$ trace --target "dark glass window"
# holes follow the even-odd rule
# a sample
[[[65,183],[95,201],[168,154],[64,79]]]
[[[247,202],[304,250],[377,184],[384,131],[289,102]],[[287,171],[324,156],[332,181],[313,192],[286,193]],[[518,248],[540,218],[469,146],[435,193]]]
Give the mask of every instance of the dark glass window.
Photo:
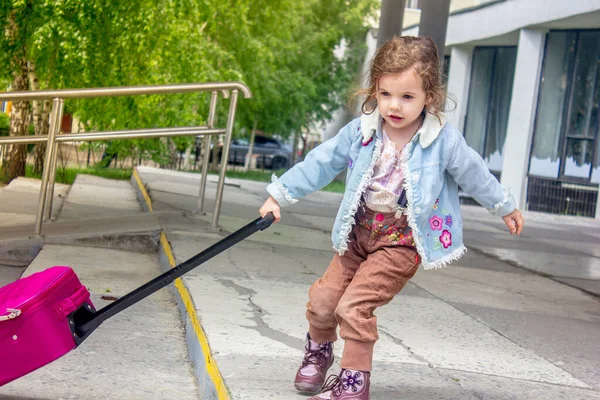
[[[600,183],[600,168],[598,152],[598,143],[600,112],[600,31],[552,31],[548,35],[542,75],[529,173],[535,176],[558,178],[565,181]]]
[[[503,156],[503,147],[505,143],[515,69],[517,51],[517,47],[476,47],[473,54],[472,69],[464,134],[468,144],[478,152],[486,161],[490,170],[497,172],[501,171]]]

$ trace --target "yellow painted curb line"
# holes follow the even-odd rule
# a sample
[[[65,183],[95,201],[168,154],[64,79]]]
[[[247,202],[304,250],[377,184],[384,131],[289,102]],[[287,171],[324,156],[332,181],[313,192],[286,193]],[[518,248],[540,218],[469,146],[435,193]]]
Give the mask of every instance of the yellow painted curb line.
[[[208,341],[199,321],[193,301],[189,292],[182,280],[179,278],[175,280],[175,285],[182,300],[202,349],[205,359],[205,368],[215,387],[216,393],[219,400],[229,400],[230,398],[216,362],[212,356],[210,347]],[[176,266],[175,260],[170,245],[164,232],[161,232],[160,238],[160,242],[167,257],[171,268]]]
[[[218,400],[230,400],[225,384],[216,362],[212,356],[211,350],[207,339],[202,327],[190,294],[182,280],[179,277],[174,284],[182,300],[199,343],[200,343],[205,360],[205,368],[214,385]],[[170,245],[164,232],[160,232],[160,243],[167,258],[171,269],[177,265]],[[152,205],[151,200],[146,190],[136,169],[134,169],[133,175],[150,211],[152,211]]]
[[[152,212],[153,211],[152,204],[149,194],[147,192],[145,187],[142,182],[138,172],[136,168],[133,171],[133,175],[138,185],[138,187],[142,194],[144,198],[150,212]]]

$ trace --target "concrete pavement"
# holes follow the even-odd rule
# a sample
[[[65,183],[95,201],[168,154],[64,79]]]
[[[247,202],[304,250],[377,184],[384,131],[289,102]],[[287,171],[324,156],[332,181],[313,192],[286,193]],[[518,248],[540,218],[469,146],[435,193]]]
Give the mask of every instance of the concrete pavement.
[[[529,258],[511,259],[508,264],[486,254],[498,248],[527,251],[538,250],[536,256],[551,259],[562,252],[568,261],[567,270],[594,283],[594,270],[578,264],[580,258],[594,259],[594,237],[600,230],[597,221],[563,218],[527,213],[528,231],[520,238],[508,236],[501,220],[476,207],[465,207],[467,247],[478,246],[479,251],[471,251],[452,267],[439,271],[420,271],[402,294],[378,312],[382,336],[376,347],[373,399],[522,399],[599,398],[600,377],[596,368],[600,355],[595,339],[600,333],[600,304],[597,298],[543,276],[514,266]],[[309,285],[323,273],[331,258],[330,230],[341,194],[317,193],[286,209],[281,223],[253,236],[185,276],[183,280],[192,297],[222,379],[235,399],[280,399],[303,398],[294,393],[291,383],[302,353],[302,340],[306,330],[304,311]],[[206,229],[212,215],[194,216],[198,176],[165,176],[161,171],[143,168],[139,171],[157,212],[180,211],[188,220],[187,227],[173,226],[165,230],[178,264],[255,218],[265,196],[265,184],[232,180],[240,187],[226,187],[220,224],[224,231],[218,234]],[[548,244],[558,230],[564,243]],[[215,188],[208,186],[207,199],[213,198]],[[568,240],[583,244],[572,251]],[[341,355],[341,342],[335,351]]]
[[[596,341],[600,334],[600,304],[598,298],[558,281],[562,280],[592,292],[596,289],[600,225],[596,221],[526,213],[527,229],[521,238],[509,237],[501,221],[478,207],[464,207],[465,237],[470,250],[464,258],[443,271],[420,271],[399,296],[377,312],[381,338],[376,347],[371,398],[377,399],[600,399],[599,348]],[[341,194],[316,193],[285,210],[282,222],[245,240],[185,276],[173,291],[183,316],[188,355],[194,361],[197,390],[194,394],[184,364],[167,355],[153,337],[164,331],[152,327],[153,319],[140,330],[149,333],[142,339],[167,365],[174,364],[185,383],[179,398],[224,399],[302,399],[291,383],[301,357],[306,326],[304,314],[308,286],[323,273],[331,258],[330,230]],[[138,173],[151,198],[153,213],[143,214],[132,199],[131,190],[142,188],[84,178],[70,190],[58,219],[44,227],[46,236],[36,244],[47,261],[66,258],[83,267],[82,272],[88,286],[129,288],[118,284],[125,276],[143,274],[145,278],[156,272],[151,256],[157,249],[163,269],[185,260],[257,217],[257,210],[265,198],[264,183],[230,180],[226,186],[219,232],[210,230],[211,214],[195,216],[199,176],[141,167]],[[118,378],[119,386],[131,386],[104,398],[164,398],[164,380],[139,378],[136,374]],[[0,260],[20,243],[19,256],[28,256],[26,244],[34,244],[22,225],[0,230]],[[158,303],[164,307],[175,350],[184,338],[175,333],[182,322],[173,320],[166,301],[154,296],[141,303],[135,318],[151,315]],[[99,331],[96,352],[68,360],[100,365],[114,344]],[[137,370],[143,364],[143,347],[119,348],[121,369]],[[94,387],[112,387],[109,379],[99,378],[92,385],[81,378],[70,393],[59,383],[52,396],[82,395]],[[217,185],[209,181],[205,210],[211,213]],[[52,378],[70,370],[52,366],[38,372]],[[0,390],[0,398],[27,398],[23,392],[7,394],[8,385]],[[109,328],[120,331],[128,321],[116,317]],[[16,381],[13,385],[29,385],[35,388],[39,381]],[[127,246],[135,247],[143,257],[140,263]],[[110,271],[92,266],[118,265],[119,269]],[[334,351],[339,358],[344,344],[339,341]],[[156,389],[151,396],[140,382]],[[115,262],[110,256],[116,254],[128,254]],[[331,372],[340,371],[337,362]]]
[[[39,188],[39,181],[16,181],[0,191],[0,198],[6,199],[9,194],[12,201],[0,203],[4,226],[0,228],[0,261],[0,284],[4,285],[18,278],[24,270],[25,276],[55,265],[69,265],[75,270],[83,284],[90,290],[94,304],[99,309],[162,273],[157,252],[160,224],[156,215],[144,214],[130,183],[79,175],[72,187],[61,188],[61,196],[54,199],[56,221],[44,224],[44,237],[32,237],[37,203],[32,199],[37,198],[34,188]],[[106,322],[78,348],[51,364],[0,388],[0,399],[64,399],[71,398],[104,399],[199,399],[198,385],[188,353],[183,326],[172,294],[166,289],[153,295]],[[11,212],[19,204],[18,213]]]

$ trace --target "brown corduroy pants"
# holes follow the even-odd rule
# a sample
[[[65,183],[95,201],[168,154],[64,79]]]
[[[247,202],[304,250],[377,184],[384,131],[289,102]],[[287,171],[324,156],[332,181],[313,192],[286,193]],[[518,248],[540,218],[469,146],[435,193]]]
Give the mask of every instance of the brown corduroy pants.
[[[374,345],[378,339],[377,318],[374,314],[375,309],[388,303],[399,293],[416,272],[420,263],[420,259],[412,244],[412,235],[406,221],[406,217],[396,218],[394,213],[380,213],[374,212],[362,206],[356,214],[357,223],[350,235],[349,249],[343,256],[335,255],[325,274],[314,283],[309,290],[309,299],[306,316],[309,322],[309,332],[312,340],[320,343],[337,340],[336,329],[340,325],[340,336],[346,341],[341,363],[342,368],[366,371],[371,371]]]

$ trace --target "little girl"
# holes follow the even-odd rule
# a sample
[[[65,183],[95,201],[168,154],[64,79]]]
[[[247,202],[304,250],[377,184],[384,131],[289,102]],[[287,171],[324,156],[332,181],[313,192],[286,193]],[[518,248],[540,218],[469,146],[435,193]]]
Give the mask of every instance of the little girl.
[[[490,172],[481,157],[467,145],[461,133],[446,120],[442,110],[446,95],[441,76],[436,46],[429,37],[394,37],[378,49],[370,68],[369,87],[363,91],[367,98],[362,105],[363,115],[349,123],[334,137],[311,151],[302,162],[296,165],[267,187],[270,196],[260,209],[261,216],[273,211],[276,221],[280,221],[280,208],[295,203],[301,198],[324,187],[347,167],[346,190],[334,224],[332,239],[336,253],[327,271],[310,288],[306,314],[309,324],[304,357],[295,379],[295,388],[302,392],[319,393],[309,399],[368,399],[374,345],[378,338],[375,309],[390,302],[414,275],[421,264],[426,270],[440,268],[465,254],[458,191],[459,186],[492,213],[501,215],[511,234],[520,234],[524,224],[523,216],[515,207],[515,201]],[[336,330],[338,324],[345,343],[339,376],[333,376],[324,384],[327,371],[333,362],[332,343],[337,339]]]

